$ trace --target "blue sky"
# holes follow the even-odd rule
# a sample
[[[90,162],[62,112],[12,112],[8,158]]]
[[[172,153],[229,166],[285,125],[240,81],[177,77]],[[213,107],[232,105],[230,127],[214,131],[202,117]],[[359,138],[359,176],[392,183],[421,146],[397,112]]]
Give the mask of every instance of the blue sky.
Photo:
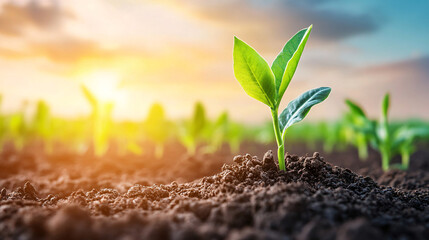
[[[352,60],[359,64],[365,65],[380,62],[396,61],[409,58],[425,56],[429,55],[429,46],[427,42],[429,38],[429,29],[427,25],[429,22],[429,1],[422,0],[410,1],[393,0],[389,1],[379,1],[364,0],[360,1],[332,1],[326,5],[327,8],[356,12],[370,12],[374,19],[378,20],[378,29],[371,33],[355,37],[344,42],[357,47],[362,51],[361,55],[355,56]]]

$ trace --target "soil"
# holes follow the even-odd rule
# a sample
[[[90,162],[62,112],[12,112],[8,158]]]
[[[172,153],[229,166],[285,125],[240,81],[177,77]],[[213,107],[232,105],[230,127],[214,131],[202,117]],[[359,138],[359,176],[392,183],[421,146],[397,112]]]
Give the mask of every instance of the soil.
[[[396,170],[382,173],[380,169],[378,155],[370,151],[370,158],[365,162],[360,162],[354,150],[325,154],[315,153],[311,155],[302,154],[300,146],[289,148],[305,156],[286,155],[286,171],[279,171],[271,150],[263,156],[239,155],[234,157],[224,149],[215,154],[201,155],[194,157],[185,156],[184,149],[172,144],[162,159],[156,159],[150,154],[143,156],[118,156],[111,153],[109,157],[97,158],[89,154],[80,156],[69,153],[47,155],[33,148],[18,151],[6,146],[0,157],[0,239],[323,239],[426,239],[429,234],[429,175],[428,170],[429,152],[421,149],[412,157],[410,170],[405,172]],[[246,152],[261,153],[272,147],[249,143],[244,148]]]

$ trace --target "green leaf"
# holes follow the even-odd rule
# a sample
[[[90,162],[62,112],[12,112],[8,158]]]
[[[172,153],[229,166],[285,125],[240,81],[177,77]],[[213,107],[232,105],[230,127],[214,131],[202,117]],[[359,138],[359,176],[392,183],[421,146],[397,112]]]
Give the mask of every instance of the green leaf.
[[[390,99],[390,95],[388,94],[387,93],[384,97],[382,105],[382,109],[383,119],[385,119],[387,121],[388,110],[389,108]]]
[[[275,81],[277,96],[276,103],[278,107],[282,98],[296,70],[299,61],[309,36],[312,29],[312,24],[309,27],[300,31],[293,36],[286,44],[282,50],[274,61],[271,68],[275,76]]]
[[[97,99],[95,97],[86,86],[82,85],[81,84],[81,88],[86,98],[90,103],[92,106],[96,106],[98,103]]]
[[[313,106],[325,100],[329,95],[332,89],[328,87],[321,87],[319,88],[310,90],[302,94],[297,98],[291,101],[288,105],[283,111],[280,115],[279,118],[280,127],[283,132],[289,127],[293,124],[298,122],[305,118],[305,117]]]
[[[416,138],[429,136],[429,129],[426,127],[417,126],[417,127],[405,125],[396,130],[394,134],[394,141],[393,146],[396,147],[404,142],[413,142]]]
[[[272,108],[274,108],[276,99],[276,92],[274,80],[274,76],[267,62],[251,47],[236,37],[234,37],[234,48],[233,52],[234,70],[235,77],[248,95],[262,102]]]
[[[345,102],[348,106],[351,112],[354,114],[358,115],[358,116],[366,118],[366,116],[364,112],[361,107],[352,101],[348,99],[346,99]]]

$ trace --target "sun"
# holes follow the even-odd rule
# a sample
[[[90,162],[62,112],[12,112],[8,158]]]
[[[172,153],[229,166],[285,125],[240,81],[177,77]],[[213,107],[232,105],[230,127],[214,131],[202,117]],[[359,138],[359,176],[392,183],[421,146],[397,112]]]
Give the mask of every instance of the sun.
[[[120,98],[121,94],[119,87],[122,79],[121,75],[117,72],[110,70],[98,70],[83,74],[80,78],[81,84],[85,85],[95,96],[99,101],[106,102],[115,102]]]

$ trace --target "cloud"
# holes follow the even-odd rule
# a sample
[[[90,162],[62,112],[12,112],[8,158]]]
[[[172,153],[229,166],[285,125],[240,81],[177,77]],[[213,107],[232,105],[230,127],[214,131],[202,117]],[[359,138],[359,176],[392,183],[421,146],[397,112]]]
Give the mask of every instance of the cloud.
[[[50,1],[49,4],[43,4],[39,1],[30,1],[24,4],[17,4],[16,1],[9,1],[1,5],[0,18],[0,34],[10,36],[19,36],[24,34],[27,29],[31,28],[35,28],[39,30],[49,30],[56,29],[64,18],[71,18],[74,16],[70,13],[61,9],[57,1]]]
[[[86,56],[93,56],[106,57],[112,53],[99,47],[99,45],[95,42],[70,36],[64,36],[58,37],[57,38],[38,42],[27,42],[25,48],[17,50],[12,50],[8,48],[0,48],[0,54],[3,58],[16,59],[36,57],[44,57],[56,63],[72,63],[77,61]]]
[[[291,35],[299,29],[306,27],[311,24],[315,24],[315,30],[313,35],[320,40],[335,41],[362,34],[370,33],[376,31],[380,27],[377,23],[376,16],[370,13],[357,13],[329,8],[323,8],[324,4],[334,0],[316,1],[312,0],[300,1],[290,1],[274,0],[270,1],[262,0],[249,1],[241,0],[227,0],[209,1],[187,0],[185,6],[182,1],[181,3],[167,1],[179,8],[188,11],[198,18],[209,21],[215,24],[221,24],[235,32],[246,32],[255,36],[259,36],[267,41],[271,38],[283,38]]]
[[[360,69],[360,72],[371,75],[383,75],[388,74],[397,78],[400,77],[404,77],[408,78],[413,77],[424,80],[429,82],[428,75],[429,77],[429,56],[423,56],[421,57],[413,58],[395,62],[391,63],[384,64],[372,66]]]

